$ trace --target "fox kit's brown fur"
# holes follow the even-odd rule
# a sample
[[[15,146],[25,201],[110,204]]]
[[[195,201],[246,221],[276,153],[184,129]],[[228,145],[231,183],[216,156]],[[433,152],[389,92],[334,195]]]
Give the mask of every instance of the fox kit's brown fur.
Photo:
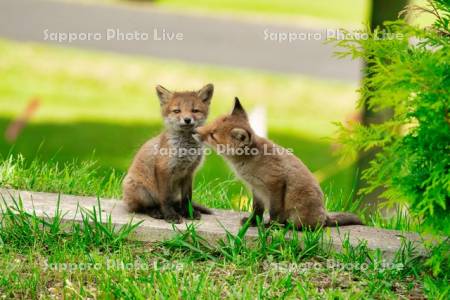
[[[130,211],[146,213],[155,218],[163,218],[169,222],[178,223],[182,222],[182,217],[200,218],[200,213],[210,214],[211,211],[197,204],[192,202],[192,185],[194,172],[202,160],[202,145],[192,137],[193,130],[204,123],[208,115],[210,102],[213,94],[213,85],[209,84],[198,91],[190,92],[172,92],[160,86],[156,88],[166,129],[160,135],[149,140],[140,148],[133,161],[123,182],[123,197]]]
[[[244,218],[242,222],[249,221],[251,225],[256,225],[256,217],[262,218],[265,208],[269,209],[271,221],[275,221],[283,224],[292,223],[299,228],[305,227],[328,226],[362,224],[358,216],[348,213],[327,213],[324,204],[321,188],[311,172],[299,159],[285,149],[264,138],[257,136],[250,126],[246,113],[236,97],[233,111],[230,115],[222,117],[207,125],[197,128],[194,137],[215,149],[229,162],[235,171],[249,186],[252,190],[253,196],[253,212],[250,218]]]

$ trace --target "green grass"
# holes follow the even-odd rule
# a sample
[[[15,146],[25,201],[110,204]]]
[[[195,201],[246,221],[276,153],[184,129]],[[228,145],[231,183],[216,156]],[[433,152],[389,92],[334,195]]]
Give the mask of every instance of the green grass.
[[[95,159],[104,173],[113,167],[119,175],[125,172],[135,152],[145,140],[157,134],[162,128],[159,106],[154,90],[155,84],[161,84],[173,89],[189,89],[198,88],[208,82],[213,82],[216,88],[212,104],[211,119],[230,110],[234,96],[239,96],[249,110],[256,105],[264,105],[268,108],[269,137],[279,144],[292,149],[313,171],[329,170],[331,165],[333,173],[325,177],[322,183],[323,189],[350,194],[354,173],[352,167],[338,165],[330,141],[324,138],[334,133],[333,121],[343,120],[352,112],[356,100],[355,85],[338,82],[316,80],[300,76],[284,75],[181,63],[177,62],[100,53],[0,40],[0,133],[4,131],[13,118],[20,114],[31,97],[39,96],[42,104],[13,146],[0,138],[0,154],[5,158],[9,152],[20,153],[30,160],[37,156],[44,161],[51,160],[61,163]],[[230,170],[219,156],[211,155],[197,175],[197,183],[234,178]],[[242,186],[238,185],[229,191],[231,198],[240,193]]]
[[[83,161],[79,162],[75,161],[63,163],[53,161],[43,162],[37,159],[28,162],[21,154],[16,157],[10,156],[0,162],[0,186],[7,188],[51,192],[57,193],[62,192],[69,194],[80,195],[91,195],[112,198],[121,198],[121,183],[123,175],[117,173],[114,169],[110,169],[110,172],[102,174],[94,161]]]
[[[324,21],[335,22],[343,25],[351,23],[359,25],[364,22],[368,14],[369,2],[366,0],[357,0],[359,1],[347,0],[334,1],[324,0],[309,1],[305,0],[279,0],[275,1],[267,0],[202,0],[198,1],[176,0],[158,0],[155,4],[165,7],[188,9],[206,12],[209,12],[213,17],[215,13],[227,12],[226,13],[258,15],[273,18],[294,18],[301,20],[308,17],[316,19],[316,22]]]
[[[258,20],[277,21],[308,24],[314,26],[322,26],[328,24],[332,24],[338,26],[357,26],[362,24],[367,18],[370,4],[369,0],[342,0],[338,1],[322,0],[311,1],[303,0],[279,0],[275,1],[267,0],[201,0],[197,1],[177,0],[156,0],[154,1],[144,0],[64,0],[62,1],[81,2],[92,4],[97,4],[101,3],[105,4],[116,3],[135,5],[139,8],[147,4],[149,7],[153,6],[185,13],[189,12],[205,14],[211,17],[224,16],[232,16],[233,18],[250,19]]]
[[[11,188],[15,189],[102,197],[120,199],[122,195],[121,184],[124,174],[112,168],[102,169],[94,160],[74,161],[62,163],[54,160],[46,161],[36,158],[27,160],[21,155],[9,155],[0,161],[0,187]],[[326,194],[325,203],[328,211],[344,211],[356,213],[362,218],[366,225],[396,230],[421,232],[420,220],[411,216],[407,209],[398,207],[393,216],[386,216],[378,212],[371,213],[365,212],[364,204],[361,198],[355,200],[352,194],[336,193],[331,190]],[[251,199],[237,180],[232,177],[227,180],[198,180],[193,192],[193,196],[196,201],[209,207],[249,211]]]
[[[281,20],[285,22],[299,22],[317,27],[331,26],[352,27],[350,28],[360,27],[368,22],[371,8],[371,2],[367,0],[342,0],[338,1],[322,0],[311,1],[303,0],[279,0],[275,1],[267,0],[201,0],[197,1],[179,0],[156,0],[155,5],[166,8],[172,8],[176,10],[202,12],[212,17],[223,14],[230,15],[240,18],[252,18],[261,22],[262,20],[273,21]],[[426,15],[421,15],[413,17],[412,21],[422,25],[429,25],[432,18]],[[411,0],[410,3],[417,5],[426,6],[426,0]],[[103,0],[106,1],[119,1],[117,0]],[[138,1],[136,2],[144,2],[145,0]]]
[[[118,171],[112,168],[107,169],[99,167],[97,163],[93,160],[81,161],[74,161],[62,163],[54,160],[47,161],[43,161],[38,158],[30,160],[25,159],[22,155],[11,155],[0,161],[0,187],[26,190],[70,194],[75,195],[96,196],[106,198],[122,199],[122,179],[125,174]],[[197,201],[210,207],[230,209],[230,208],[239,209],[243,207],[248,207],[248,198],[244,196],[244,191],[243,189],[230,201],[229,197],[231,189],[238,190],[240,184],[234,179],[231,178],[227,180],[222,180],[198,181],[194,190],[194,197]],[[241,202],[247,200],[245,204]]]
[[[88,4],[124,4],[128,6],[136,6],[137,9],[157,7],[184,14],[188,12],[206,15],[210,17],[225,17],[242,20],[252,20],[260,23],[265,22],[277,22],[299,24],[306,25],[310,27],[337,27],[356,28],[361,27],[368,22],[371,9],[371,2],[368,0],[342,0],[338,1],[322,0],[311,1],[303,0],[279,0],[275,1],[267,0],[201,0],[197,1],[177,0],[157,0],[153,1],[147,0],[59,0],[70,2],[80,2]],[[425,14],[420,15],[413,15],[410,21],[424,26],[430,25],[433,18]],[[410,3],[415,5],[426,6],[426,0],[411,0]]]
[[[44,221],[32,214],[22,211],[19,200],[11,207],[2,209],[0,216],[0,294],[8,298],[134,298],[138,299],[159,298],[204,299],[263,299],[267,298],[298,299],[362,299],[422,298],[445,299],[449,296],[448,277],[448,255],[450,245],[447,240],[432,248],[433,257],[440,257],[442,269],[434,273],[429,258],[419,256],[412,245],[405,242],[392,263],[387,264],[379,251],[369,250],[364,242],[352,246],[346,237],[342,243],[343,250],[340,254],[331,250],[325,230],[305,231],[301,237],[295,234],[293,239],[286,239],[289,229],[275,227],[270,229],[258,228],[258,238],[249,245],[244,238],[247,228],[243,227],[237,235],[229,234],[217,244],[211,244],[198,235],[194,225],[187,225],[185,232],[161,243],[151,244],[125,241],[136,227],[131,223],[119,232],[111,226],[110,218],[101,223],[95,213],[84,213],[83,224],[61,222],[61,213],[52,219]]]
[[[369,250],[365,241],[353,246],[346,237],[343,241],[341,254],[332,251],[327,241],[327,230],[305,231],[301,237],[287,238],[288,230],[284,228],[258,229],[259,238],[250,245],[244,238],[247,228],[243,227],[237,235],[229,233],[216,245],[211,244],[198,235],[194,225],[187,225],[186,231],[165,242],[148,244],[128,241],[136,225],[132,223],[117,231],[110,217],[100,220],[100,206],[93,211],[80,211],[83,217],[81,224],[61,222],[61,212],[55,218],[43,220],[21,209],[20,201],[8,209],[0,202],[0,295],[4,298],[100,298],[265,299],[375,299],[412,298],[449,299],[449,238],[430,248],[430,257],[420,257],[410,243],[404,242],[393,263],[385,266],[381,252]],[[211,81],[216,83],[217,90],[213,106],[213,116],[228,110],[235,93],[252,105],[263,103],[269,108],[270,136],[279,143],[294,150],[314,171],[327,169],[337,161],[330,155],[331,144],[320,138],[333,132],[329,121],[344,119],[354,102],[353,86],[335,82],[326,83],[297,76],[285,76],[202,66],[194,69],[188,64],[101,54],[0,41],[0,132],[21,111],[29,98],[38,94],[42,100],[41,109],[13,146],[0,139],[0,186],[36,190],[111,197],[120,197],[120,182],[134,151],[147,138],[161,130],[161,122],[152,88],[157,82],[186,89]],[[220,158],[215,156],[210,158],[196,180],[195,199],[212,207],[241,208],[246,198],[241,185],[233,180]],[[357,211],[360,203],[352,202],[350,193],[352,169],[344,169],[322,183],[327,192],[327,209]],[[372,225],[403,230],[419,230],[418,222],[399,209],[393,218],[383,218],[378,213],[365,221]]]

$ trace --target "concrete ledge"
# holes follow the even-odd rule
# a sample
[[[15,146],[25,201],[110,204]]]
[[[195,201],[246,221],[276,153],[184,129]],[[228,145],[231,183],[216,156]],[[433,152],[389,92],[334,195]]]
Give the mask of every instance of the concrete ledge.
[[[64,215],[65,221],[81,221],[80,213],[76,214],[78,206],[85,209],[91,209],[98,206],[98,199],[94,197],[71,196],[62,194],[22,191],[7,189],[0,189],[0,197],[4,199],[8,205],[12,204],[14,199],[19,200],[19,195],[22,200],[24,210],[31,213],[35,212],[37,216],[45,218],[52,218],[55,214],[58,197],[60,197],[60,209]],[[346,226],[339,228],[326,228],[332,247],[339,251],[342,247],[342,240],[349,234],[350,243],[355,246],[362,240],[366,240],[369,249],[380,249],[386,259],[390,259],[401,246],[402,237],[414,242],[419,253],[426,254],[420,236],[416,233],[407,233],[391,230],[387,230],[364,226]],[[113,222],[118,228],[130,222],[132,218],[134,222],[143,221],[131,238],[139,241],[152,242],[166,240],[177,234],[173,229],[172,225],[162,220],[157,220],[145,215],[128,213],[122,201],[111,199],[100,199],[102,213],[105,217],[110,214]],[[198,223],[196,228],[198,233],[209,241],[214,242],[225,237],[225,229],[235,235],[240,227],[240,219],[248,213],[215,209],[213,215],[202,215],[202,221],[187,221]],[[250,228],[246,236],[250,240],[258,236],[256,228]],[[186,228],[186,224],[176,224],[177,228],[183,232]]]

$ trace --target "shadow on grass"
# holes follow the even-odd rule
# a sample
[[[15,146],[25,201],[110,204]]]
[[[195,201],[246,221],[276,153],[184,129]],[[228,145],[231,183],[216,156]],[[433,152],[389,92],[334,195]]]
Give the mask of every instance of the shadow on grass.
[[[44,161],[52,159],[59,162],[78,160],[96,160],[105,171],[112,167],[123,173],[125,172],[138,148],[149,138],[158,134],[162,128],[161,124],[151,123],[110,123],[87,121],[81,121],[70,123],[31,123],[24,129],[14,145],[7,144],[2,135],[0,142],[0,154],[4,157],[9,153],[20,153],[30,160],[37,156]],[[295,134],[274,132],[270,131],[269,135],[274,141],[287,148],[292,148],[297,156],[301,158],[310,169],[314,171],[331,164],[337,160],[331,155],[330,144],[323,140],[311,140]],[[197,175],[197,180],[209,181],[214,180],[226,180],[234,177],[225,162],[214,154],[207,157],[203,166]],[[350,192],[353,173],[353,168],[346,168],[323,182],[322,186],[326,192],[338,192],[346,195]],[[0,132],[3,134],[11,120],[0,117]],[[236,184],[230,191],[239,192],[244,187],[240,184]]]

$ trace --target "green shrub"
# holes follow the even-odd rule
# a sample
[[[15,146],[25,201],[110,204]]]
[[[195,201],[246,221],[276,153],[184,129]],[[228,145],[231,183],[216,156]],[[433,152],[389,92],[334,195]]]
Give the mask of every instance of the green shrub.
[[[410,8],[415,11],[422,10],[433,14],[437,20],[431,27],[421,28],[399,21],[386,23],[383,31],[379,30],[348,33],[349,39],[335,41],[336,45],[345,49],[337,55],[364,59],[369,66],[360,91],[359,107],[366,105],[373,111],[392,110],[392,116],[383,123],[367,125],[356,123],[346,125],[339,124],[339,141],[343,146],[344,153],[354,155],[361,152],[377,149],[377,153],[366,169],[362,171],[362,179],[367,182],[367,187],[359,191],[366,195],[381,187],[384,191],[381,196],[390,204],[401,202],[407,204],[411,213],[419,217],[427,229],[431,228],[435,232],[450,234],[450,220],[448,208],[450,202],[450,126],[449,109],[450,67],[450,29],[450,3],[445,0],[429,1],[427,8]],[[368,34],[368,39],[357,38],[362,33]]]

